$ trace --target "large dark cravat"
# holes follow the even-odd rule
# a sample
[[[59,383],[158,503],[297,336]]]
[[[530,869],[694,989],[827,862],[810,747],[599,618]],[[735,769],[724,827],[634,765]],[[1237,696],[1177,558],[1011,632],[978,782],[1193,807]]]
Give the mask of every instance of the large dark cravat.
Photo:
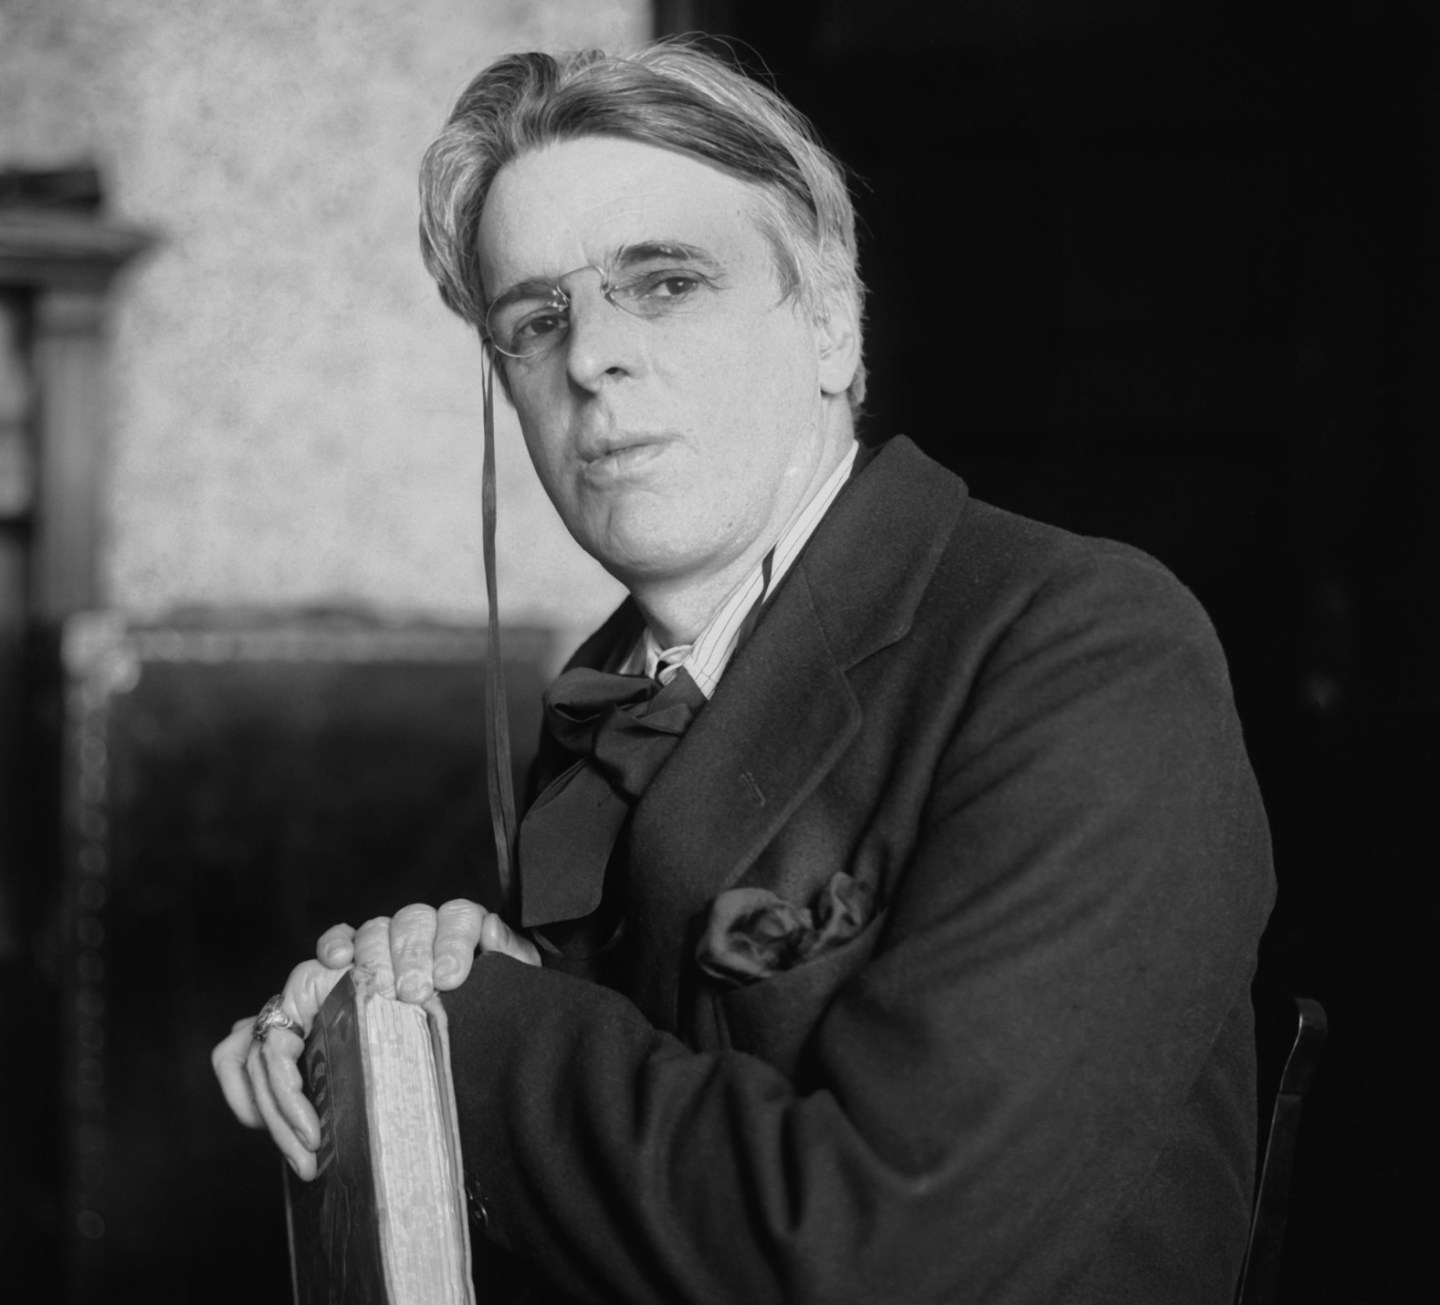
[[[581,919],[594,912],[602,900],[607,864],[629,814],[707,699],[683,667],[664,688],[648,677],[577,668],[563,673],[544,695],[546,725],[554,739],[579,758],[541,793],[522,821],[519,838],[522,879],[522,921],[528,926]]]

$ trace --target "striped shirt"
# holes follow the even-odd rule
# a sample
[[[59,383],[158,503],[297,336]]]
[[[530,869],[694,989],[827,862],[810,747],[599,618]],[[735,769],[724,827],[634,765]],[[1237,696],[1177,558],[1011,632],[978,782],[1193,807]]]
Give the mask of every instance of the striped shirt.
[[[707,699],[712,696],[737,647],[742,629],[751,610],[765,601],[787,573],[851,474],[859,445],[853,442],[846,456],[812,498],[792,517],[771,551],[731,593],[693,643],[662,649],[648,627],[619,669],[622,673],[644,674],[667,684],[683,665]]]

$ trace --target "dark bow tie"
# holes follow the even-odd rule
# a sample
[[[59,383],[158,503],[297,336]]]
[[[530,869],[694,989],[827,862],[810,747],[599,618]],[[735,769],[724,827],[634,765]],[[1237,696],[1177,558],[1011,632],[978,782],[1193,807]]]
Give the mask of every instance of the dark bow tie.
[[[707,699],[683,667],[664,688],[648,677],[576,668],[562,674],[544,695],[546,725],[554,739],[579,758],[542,792],[523,820],[518,838],[522,879],[522,923],[527,927],[584,918],[601,903],[607,863],[630,812]]]

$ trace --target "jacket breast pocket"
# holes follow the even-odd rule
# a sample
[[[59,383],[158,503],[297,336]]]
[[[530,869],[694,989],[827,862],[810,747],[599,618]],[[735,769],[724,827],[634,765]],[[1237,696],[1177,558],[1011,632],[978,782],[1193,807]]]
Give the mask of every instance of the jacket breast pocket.
[[[839,946],[793,968],[724,993],[719,1002],[732,1048],[761,1057],[795,1080],[808,1039],[842,985],[863,967],[873,952],[888,912],[882,910],[855,936]]]

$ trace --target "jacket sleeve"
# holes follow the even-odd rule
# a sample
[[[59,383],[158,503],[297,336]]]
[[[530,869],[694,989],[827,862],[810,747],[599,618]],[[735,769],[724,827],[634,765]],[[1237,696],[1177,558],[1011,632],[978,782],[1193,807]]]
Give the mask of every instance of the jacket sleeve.
[[[1214,634],[1191,598],[1153,564],[1124,557],[1046,581],[998,630],[948,719],[930,771],[922,818],[891,889],[874,951],[828,1002],[808,1042],[805,1090],[764,1060],[735,1051],[700,1053],[654,1028],[617,993],[499,957],[481,957],[466,985],[448,998],[467,1173],[484,1197],[489,1238],[524,1258],[565,1295],[591,1302],[881,1302],[1124,1299],[1143,1288],[1106,1285],[1107,1257],[1147,1264],[1166,1301],[1229,1300],[1249,1195],[1253,1106],[1248,985],[1272,890],[1266,829]]]

